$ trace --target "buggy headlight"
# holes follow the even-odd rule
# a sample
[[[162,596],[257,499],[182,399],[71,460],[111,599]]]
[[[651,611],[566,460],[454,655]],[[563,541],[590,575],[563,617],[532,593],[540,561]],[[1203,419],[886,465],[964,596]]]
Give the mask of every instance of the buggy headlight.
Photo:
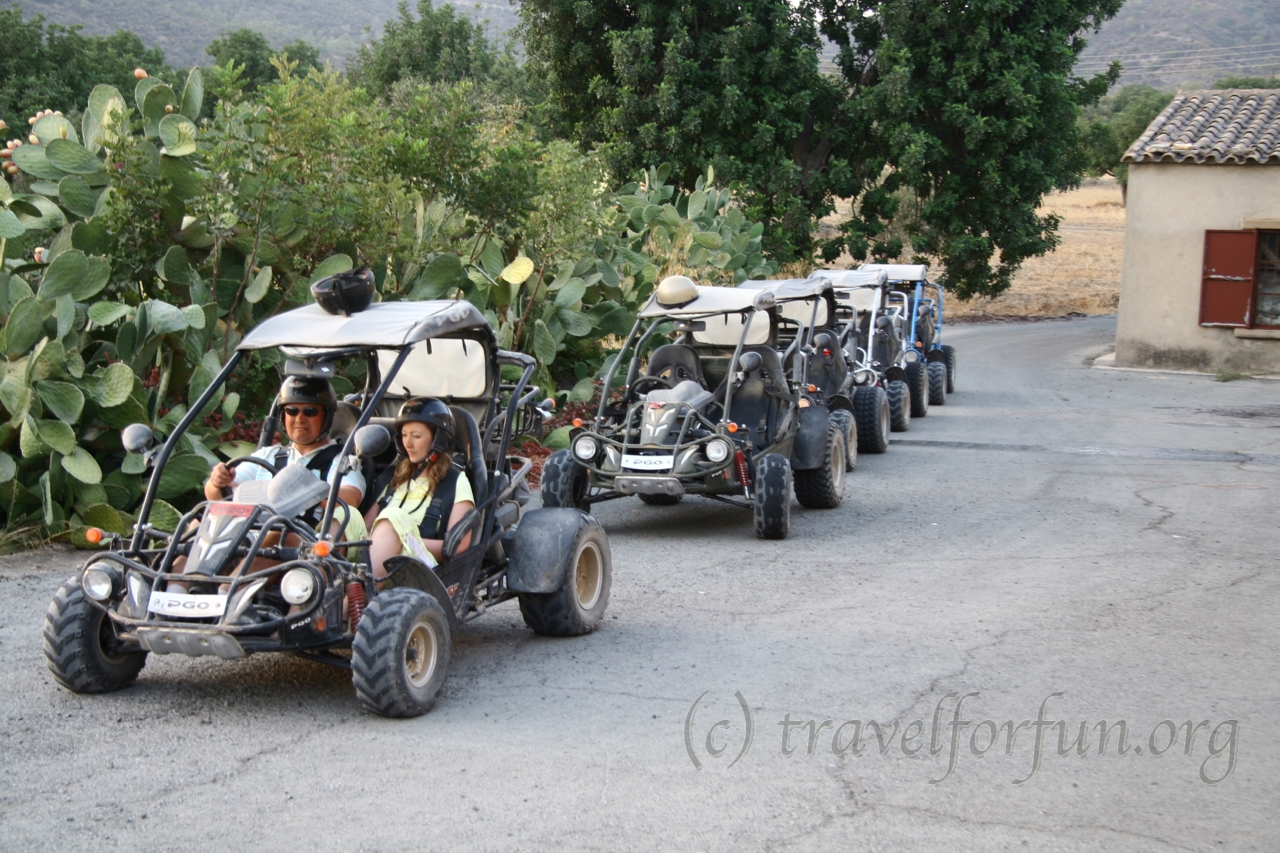
[[[281,579],[281,594],[285,601],[293,605],[301,605],[310,599],[315,589],[315,582],[313,574],[308,569],[297,568],[289,571]]]
[[[104,602],[112,598],[119,588],[120,578],[119,570],[113,564],[102,562],[92,563],[86,570],[82,578],[82,587],[86,595],[95,601]]]
[[[573,445],[573,451],[575,456],[579,459],[584,461],[593,459],[596,455],[598,448],[598,443],[595,438],[588,435],[577,437]]]
[[[722,462],[730,456],[731,448],[728,442],[721,439],[717,439],[708,443],[705,450],[707,457],[711,462],[718,463]]]

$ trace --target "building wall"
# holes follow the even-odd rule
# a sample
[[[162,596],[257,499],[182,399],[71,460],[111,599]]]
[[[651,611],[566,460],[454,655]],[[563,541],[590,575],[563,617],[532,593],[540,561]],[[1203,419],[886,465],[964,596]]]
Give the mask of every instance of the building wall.
[[[1122,366],[1280,374],[1280,339],[1239,338],[1233,329],[1199,326],[1200,289],[1205,230],[1241,230],[1246,220],[1280,220],[1280,165],[1218,165],[1179,163],[1137,163],[1130,166],[1126,205],[1126,230],[1116,348],[1116,364]]]

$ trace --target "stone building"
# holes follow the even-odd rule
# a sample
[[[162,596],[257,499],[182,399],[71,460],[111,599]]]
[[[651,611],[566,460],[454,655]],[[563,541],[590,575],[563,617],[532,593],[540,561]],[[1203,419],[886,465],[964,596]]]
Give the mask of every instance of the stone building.
[[[1125,244],[1116,347],[1116,365],[1252,373],[1280,373],[1280,90],[1222,90],[1180,93],[1123,156],[1129,167]]]

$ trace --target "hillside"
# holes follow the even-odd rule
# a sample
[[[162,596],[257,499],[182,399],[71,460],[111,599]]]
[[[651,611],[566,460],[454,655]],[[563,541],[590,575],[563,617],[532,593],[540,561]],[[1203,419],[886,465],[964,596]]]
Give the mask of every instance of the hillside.
[[[367,37],[365,28],[372,28],[375,37],[381,34],[383,22],[396,14],[397,0],[199,0],[163,0],[20,0],[24,18],[42,14],[48,20],[67,25],[81,24],[89,34],[108,34],[122,28],[136,32],[148,46],[162,46],[171,65],[178,66],[210,63],[203,49],[223,32],[246,27],[262,32],[275,48],[300,38],[320,48],[322,56],[340,66]],[[453,4],[460,16],[489,21],[490,38],[497,39],[517,24],[515,7],[503,0]]]
[[[1082,73],[1103,70],[1111,59],[1120,59],[1127,67],[1121,83],[1144,83],[1167,89],[1201,87],[1229,74],[1267,76],[1280,73],[1280,20],[1276,0],[1128,0],[1115,19],[1090,39],[1079,68]],[[378,36],[383,22],[395,14],[398,0],[167,0],[22,0],[20,5],[28,17],[40,13],[53,22],[83,25],[88,33],[106,34],[125,27],[139,34],[147,45],[163,47],[171,64],[178,66],[209,62],[203,48],[223,32],[247,26],[261,32],[277,47],[300,38],[320,47],[323,56],[339,65],[367,38],[366,27]],[[490,37],[498,40],[517,25],[516,0],[452,3],[460,14],[476,20],[488,20]]]
[[[1169,90],[1205,87],[1223,77],[1235,75],[1268,77],[1280,73],[1280,16],[1277,0],[1127,0],[1117,16],[1106,24],[1098,34],[1088,36],[1090,45],[1082,57],[1078,71],[1104,71],[1110,59],[1120,59],[1125,68],[1121,83],[1142,83]]]

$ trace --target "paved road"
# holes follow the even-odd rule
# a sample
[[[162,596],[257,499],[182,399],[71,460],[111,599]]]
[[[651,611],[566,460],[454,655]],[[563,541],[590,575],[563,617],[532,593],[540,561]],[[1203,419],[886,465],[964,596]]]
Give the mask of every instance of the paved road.
[[[778,544],[754,540],[745,514],[709,501],[658,509],[627,501],[598,508],[612,541],[615,577],[607,622],[596,635],[564,642],[533,637],[511,604],[478,621],[458,642],[448,684],[435,711],[415,721],[385,721],[359,711],[343,673],[298,659],[263,657],[233,663],[153,657],[135,687],[106,697],[76,697],[56,687],[45,672],[38,639],[46,602],[74,560],[56,551],[0,561],[0,848],[78,850],[783,850],[1274,850],[1280,827],[1275,806],[1280,780],[1280,632],[1276,631],[1276,476],[1280,469],[1280,384],[1087,369],[1114,334],[1111,318],[971,327],[948,332],[960,353],[960,391],[879,457],[863,456],[837,511],[794,511],[792,539]],[[950,775],[954,694],[972,694],[963,705]],[[1108,751],[1099,755],[1096,723],[1108,723]],[[1117,720],[1127,723],[1126,754],[1119,755]],[[1086,723],[1086,756],[1072,748]],[[1186,720],[1197,736],[1186,755]]]

